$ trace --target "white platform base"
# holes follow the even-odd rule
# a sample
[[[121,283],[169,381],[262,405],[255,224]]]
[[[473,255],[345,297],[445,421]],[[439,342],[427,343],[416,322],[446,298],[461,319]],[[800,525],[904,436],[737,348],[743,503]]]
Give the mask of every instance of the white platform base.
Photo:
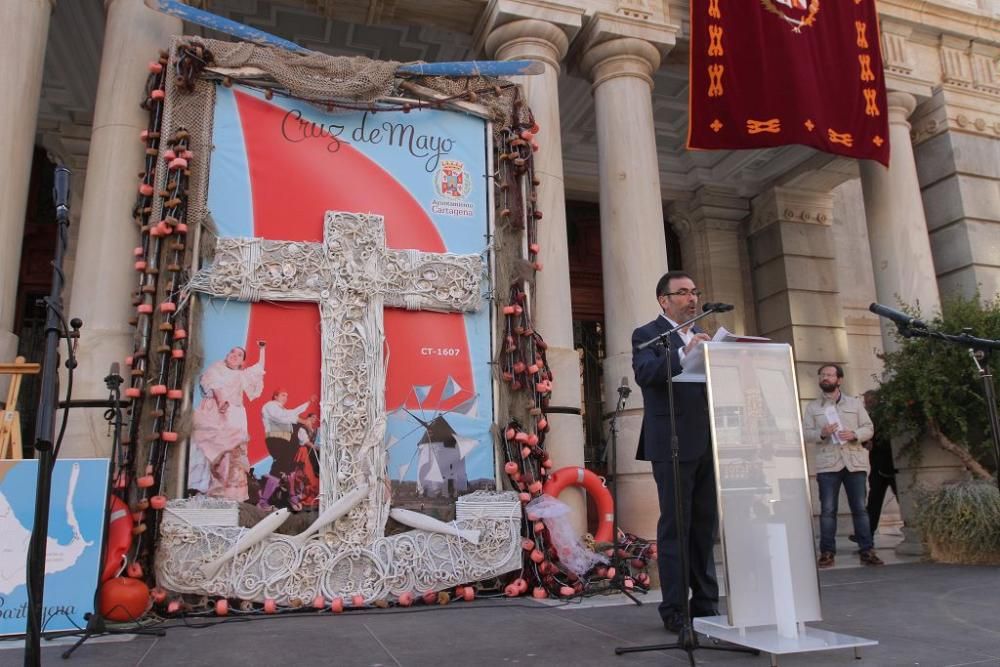
[[[776,626],[764,626],[748,628],[730,627],[725,616],[693,618],[694,631],[712,638],[738,645],[756,649],[771,654],[771,665],[777,667],[777,655],[853,648],[855,657],[860,657],[859,651],[861,647],[878,645],[878,641],[809,627],[802,623],[797,624],[798,636],[794,638],[780,636]]]

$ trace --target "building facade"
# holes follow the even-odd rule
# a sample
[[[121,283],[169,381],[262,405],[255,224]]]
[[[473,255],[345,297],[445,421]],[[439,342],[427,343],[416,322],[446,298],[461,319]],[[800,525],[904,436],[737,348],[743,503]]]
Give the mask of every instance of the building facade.
[[[199,0],[190,3],[325,53],[399,60],[533,59],[544,63],[545,74],[521,79],[539,125],[542,271],[536,285],[535,324],[549,344],[548,357],[556,378],[548,446],[557,465],[600,464],[603,415],[614,407],[622,377],[631,379],[631,331],[659,311],[652,291],[667,266],[691,271],[710,299],[738,305],[715,321],[736,333],[762,335],[793,345],[802,400],[817,396],[816,366],[831,361],[846,366],[846,390],[857,394],[875,385],[880,351],[894,345],[867,304],[916,304],[932,315],[946,293],[995,295],[1000,289],[1000,8],[999,0],[880,0],[881,35],[888,96],[892,160],[889,168],[790,146],[763,151],[686,151],[689,33],[687,0]],[[148,122],[139,105],[149,62],[177,34],[219,36],[146,8],[142,0],[9,0],[0,6],[0,21],[13,28],[0,48],[0,80],[8,94],[0,97],[0,145],[6,158],[0,168],[0,359],[12,359],[19,349],[37,361],[43,318],[33,300],[44,294],[55,237],[47,202],[53,162],[73,169],[71,248],[66,266],[68,314],[84,320],[75,385],[77,398],[103,396],[106,370],[131,350],[130,311],[132,233],[130,212],[142,156],[137,138]],[[649,464],[633,460],[643,405],[635,391],[618,426],[619,515],[626,530],[655,535],[655,492]],[[72,419],[63,455],[106,455],[111,443],[98,410]],[[924,458],[921,468],[940,479],[955,474],[955,462]]]

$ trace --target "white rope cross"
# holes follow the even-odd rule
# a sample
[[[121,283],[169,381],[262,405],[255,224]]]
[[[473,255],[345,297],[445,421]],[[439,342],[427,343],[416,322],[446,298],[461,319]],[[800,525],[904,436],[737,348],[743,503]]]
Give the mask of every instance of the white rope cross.
[[[370,483],[369,497],[334,525],[326,537],[345,544],[370,545],[383,534],[389,508],[387,469],[385,398],[386,361],[384,357],[383,307],[446,312],[474,311],[479,307],[485,264],[482,256],[390,249],[385,246],[384,219],[377,215],[328,211],[325,216],[323,243],[276,241],[257,238],[220,238],[212,265],[193,276],[189,289],[218,297],[249,301],[316,302],[320,309],[322,338],[321,427],[321,511],[349,490]]]

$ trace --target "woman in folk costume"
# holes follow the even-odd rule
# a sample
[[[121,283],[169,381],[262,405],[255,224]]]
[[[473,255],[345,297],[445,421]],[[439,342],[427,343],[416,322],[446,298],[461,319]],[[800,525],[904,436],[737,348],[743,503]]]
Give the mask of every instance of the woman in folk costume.
[[[244,393],[249,400],[257,399],[263,391],[264,365],[264,345],[261,341],[259,361],[254,365],[244,369],[246,353],[242,347],[233,347],[223,360],[212,363],[201,376],[200,384],[204,397],[195,412],[193,422],[192,442],[207,460],[209,477],[207,495],[243,501],[248,499],[247,476],[249,472],[248,447],[249,437],[246,412],[243,399]]]

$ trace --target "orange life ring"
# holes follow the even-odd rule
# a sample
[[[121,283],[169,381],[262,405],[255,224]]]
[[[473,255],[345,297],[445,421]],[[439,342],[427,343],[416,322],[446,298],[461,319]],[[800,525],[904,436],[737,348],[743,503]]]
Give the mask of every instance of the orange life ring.
[[[111,494],[107,532],[107,542],[105,559],[101,577],[102,583],[117,576],[125,566],[125,558],[131,546],[132,530],[134,523],[131,513],[126,503],[117,496]]]
[[[613,499],[602,478],[591,471],[583,468],[570,466],[558,470],[550,474],[548,481],[544,485],[544,493],[556,497],[568,486],[582,486],[594,500],[598,510],[598,527],[594,537],[596,542],[612,542],[614,533],[614,512]]]

